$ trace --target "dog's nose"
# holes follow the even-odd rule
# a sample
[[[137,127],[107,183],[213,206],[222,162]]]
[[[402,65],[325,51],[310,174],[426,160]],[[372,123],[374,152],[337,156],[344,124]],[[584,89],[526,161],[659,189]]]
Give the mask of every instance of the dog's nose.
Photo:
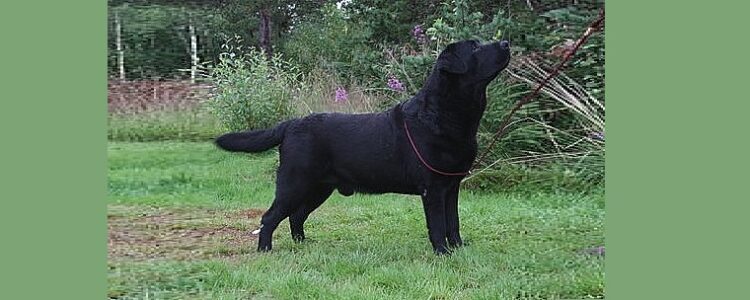
[[[500,46],[504,48],[509,48],[509,42],[507,40],[503,40],[500,42]]]

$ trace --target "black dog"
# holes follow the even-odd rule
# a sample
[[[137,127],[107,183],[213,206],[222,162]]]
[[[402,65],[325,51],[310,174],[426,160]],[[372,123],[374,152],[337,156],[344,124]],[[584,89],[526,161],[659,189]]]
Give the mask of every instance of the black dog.
[[[442,254],[463,243],[459,233],[458,200],[459,184],[476,157],[477,151],[476,133],[486,105],[486,86],[509,64],[510,54],[508,41],[482,45],[476,41],[464,41],[451,44],[439,55],[437,62],[426,84],[416,96],[382,113],[364,114],[321,113],[283,122],[271,129],[224,134],[215,143],[224,150],[239,152],[261,152],[280,144],[280,165],[277,171],[276,197],[272,205],[262,218],[258,244],[258,251],[269,251],[272,247],[272,234],[282,220],[289,217],[292,237],[297,241],[304,240],[303,224],[311,213],[325,201],[335,189],[347,196],[355,192],[368,193],[396,193],[421,195],[427,222],[429,237],[435,252]]]

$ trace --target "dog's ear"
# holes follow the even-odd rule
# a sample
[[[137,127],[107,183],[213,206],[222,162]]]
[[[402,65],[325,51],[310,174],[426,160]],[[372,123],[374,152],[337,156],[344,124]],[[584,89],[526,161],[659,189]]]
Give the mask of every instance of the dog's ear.
[[[468,67],[464,61],[456,53],[458,50],[455,44],[452,44],[447,46],[445,50],[441,52],[437,60],[438,70],[444,71],[449,73],[458,74],[463,74],[468,71]]]

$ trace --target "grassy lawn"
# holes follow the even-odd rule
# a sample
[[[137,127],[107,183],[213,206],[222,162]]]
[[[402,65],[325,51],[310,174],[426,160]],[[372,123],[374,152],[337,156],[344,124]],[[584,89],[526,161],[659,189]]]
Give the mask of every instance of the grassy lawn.
[[[228,154],[217,150],[209,143],[169,142],[135,143],[111,142],[108,149],[109,165],[108,225],[110,230],[108,274],[110,298],[125,299],[453,299],[600,298],[604,296],[604,259],[581,252],[585,249],[604,244],[604,196],[600,193],[589,195],[562,193],[485,193],[462,190],[460,201],[462,234],[468,245],[447,258],[433,255],[428,239],[421,203],[417,197],[391,194],[374,196],[357,195],[346,197],[335,194],[311,216],[306,225],[307,241],[298,245],[291,240],[287,221],[282,222],[275,234],[274,249],[271,253],[255,253],[255,236],[248,233],[258,226],[260,216],[272,201],[276,152],[253,155]]]

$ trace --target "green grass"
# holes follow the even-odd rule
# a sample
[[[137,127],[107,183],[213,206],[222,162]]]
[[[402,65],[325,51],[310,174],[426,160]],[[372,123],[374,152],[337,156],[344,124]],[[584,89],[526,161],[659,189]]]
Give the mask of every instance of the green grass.
[[[108,139],[112,141],[163,141],[167,140],[180,141],[207,141],[217,136],[225,131],[218,120],[204,108],[196,108],[172,111],[156,111],[144,113],[120,115],[111,113],[108,118]]]
[[[462,234],[469,245],[444,258],[433,255],[428,241],[421,203],[417,197],[394,194],[344,197],[336,194],[312,214],[306,225],[307,241],[299,245],[291,240],[287,221],[283,222],[274,235],[274,251],[256,254],[252,237],[216,234],[206,238],[189,235],[202,230],[224,228],[226,232],[241,232],[254,229],[259,216],[237,217],[238,213],[253,209],[266,210],[272,201],[276,152],[247,155],[230,154],[217,150],[209,143],[171,142],[135,143],[111,142],[108,149],[109,165],[109,220],[113,229],[132,238],[118,246],[125,251],[144,251],[142,246],[157,245],[157,255],[109,256],[109,296],[124,299],[466,299],[600,298],[604,296],[604,259],[580,253],[583,249],[604,244],[604,198],[602,193],[494,193],[462,191],[460,205]]]

